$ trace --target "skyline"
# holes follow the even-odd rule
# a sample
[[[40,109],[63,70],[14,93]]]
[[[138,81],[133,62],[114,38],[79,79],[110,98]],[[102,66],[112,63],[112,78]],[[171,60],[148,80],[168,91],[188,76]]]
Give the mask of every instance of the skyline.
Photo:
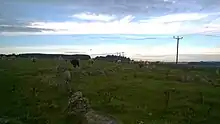
[[[92,55],[98,55],[109,54],[119,52],[125,52],[125,56],[140,59],[149,59],[156,60],[160,59],[163,61],[175,61],[176,47],[176,41],[172,36],[183,36],[183,40],[180,40],[179,61],[200,61],[211,60],[220,61],[220,8],[218,8],[220,1],[216,0],[172,0],[148,0],[150,1],[138,0],[135,2],[131,0],[95,0],[91,1],[87,0],[57,0],[35,1],[21,0],[17,1],[11,0],[0,0],[1,3],[0,8],[0,53],[6,54],[13,53],[63,53],[68,54],[68,52],[84,53]]]

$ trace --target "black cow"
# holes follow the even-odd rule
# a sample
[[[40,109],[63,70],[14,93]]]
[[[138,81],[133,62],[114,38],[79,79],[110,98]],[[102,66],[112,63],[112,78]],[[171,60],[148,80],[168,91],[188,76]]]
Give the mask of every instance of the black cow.
[[[74,59],[70,61],[74,68],[76,68],[78,66],[79,68],[80,64],[79,66],[79,60],[75,59]]]

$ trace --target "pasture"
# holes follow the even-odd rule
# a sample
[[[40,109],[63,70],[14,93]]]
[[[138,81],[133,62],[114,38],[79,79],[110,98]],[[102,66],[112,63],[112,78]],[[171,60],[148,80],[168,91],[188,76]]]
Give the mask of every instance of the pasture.
[[[138,68],[137,64],[115,63],[100,61],[95,61],[93,65],[89,65],[87,61],[81,61],[81,68],[73,68],[71,64],[60,60],[39,59],[34,63],[29,59],[17,59],[15,60],[0,60],[0,123],[7,121],[11,124],[78,124],[81,118],[75,115],[67,115],[64,110],[67,106],[69,93],[62,84],[64,83],[62,76],[57,74],[56,67],[60,62],[66,65],[71,73],[72,79],[70,85],[74,91],[81,91],[88,98],[92,108],[101,113],[111,115],[125,124],[216,124],[220,123],[220,91],[219,82],[220,76],[216,75],[216,70],[212,68],[206,68],[202,69],[198,68],[193,69],[179,68],[174,68],[164,65],[157,65],[154,69],[144,68]]]

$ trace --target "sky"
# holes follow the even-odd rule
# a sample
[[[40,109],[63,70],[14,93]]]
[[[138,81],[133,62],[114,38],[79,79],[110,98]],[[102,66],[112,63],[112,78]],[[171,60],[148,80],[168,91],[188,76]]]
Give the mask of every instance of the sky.
[[[113,54],[124,51],[124,55],[136,60],[165,61],[175,61],[176,47],[176,40],[172,36],[179,36],[184,38],[180,40],[179,53],[179,57],[180,61],[220,61],[220,15],[219,0],[36,0],[0,0],[0,54],[23,53],[51,53],[74,54],[79,53],[91,55],[93,57],[102,55]]]

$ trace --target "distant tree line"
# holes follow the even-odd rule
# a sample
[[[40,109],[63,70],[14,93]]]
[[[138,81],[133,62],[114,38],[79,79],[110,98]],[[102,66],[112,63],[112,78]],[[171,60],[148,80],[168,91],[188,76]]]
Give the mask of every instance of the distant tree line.
[[[93,59],[98,60],[102,60],[114,62],[113,61],[121,60],[123,62],[129,62],[131,59],[127,57],[121,56],[112,55],[108,55],[106,56],[98,56]]]
[[[48,54],[32,53],[29,53],[25,54],[10,54],[6,55],[2,54],[0,56],[10,57],[13,56],[21,58],[31,58],[35,57],[34,58],[44,59],[48,58],[46,59],[52,59],[62,57],[64,59],[68,59],[66,60],[70,59],[74,59],[87,60],[91,59],[91,57],[89,55],[81,54],[68,55],[60,54]]]
[[[192,65],[207,65],[220,66],[220,62],[206,62],[200,61],[202,62],[190,62],[187,64]]]
[[[47,59],[52,59],[61,57],[66,60],[74,59],[87,60],[91,59],[91,58],[89,55],[83,54],[66,55],[64,54],[52,54],[30,53],[27,53],[23,54],[10,54],[6,55],[4,54],[0,54],[0,56],[11,57],[13,56],[21,58],[30,58]],[[114,61],[121,60],[123,62],[129,62],[131,59],[127,57],[121,56],[112,55],[109,55],[105,56],[98,56],[93,59],[98,60],[102,60],[114,62]]]

